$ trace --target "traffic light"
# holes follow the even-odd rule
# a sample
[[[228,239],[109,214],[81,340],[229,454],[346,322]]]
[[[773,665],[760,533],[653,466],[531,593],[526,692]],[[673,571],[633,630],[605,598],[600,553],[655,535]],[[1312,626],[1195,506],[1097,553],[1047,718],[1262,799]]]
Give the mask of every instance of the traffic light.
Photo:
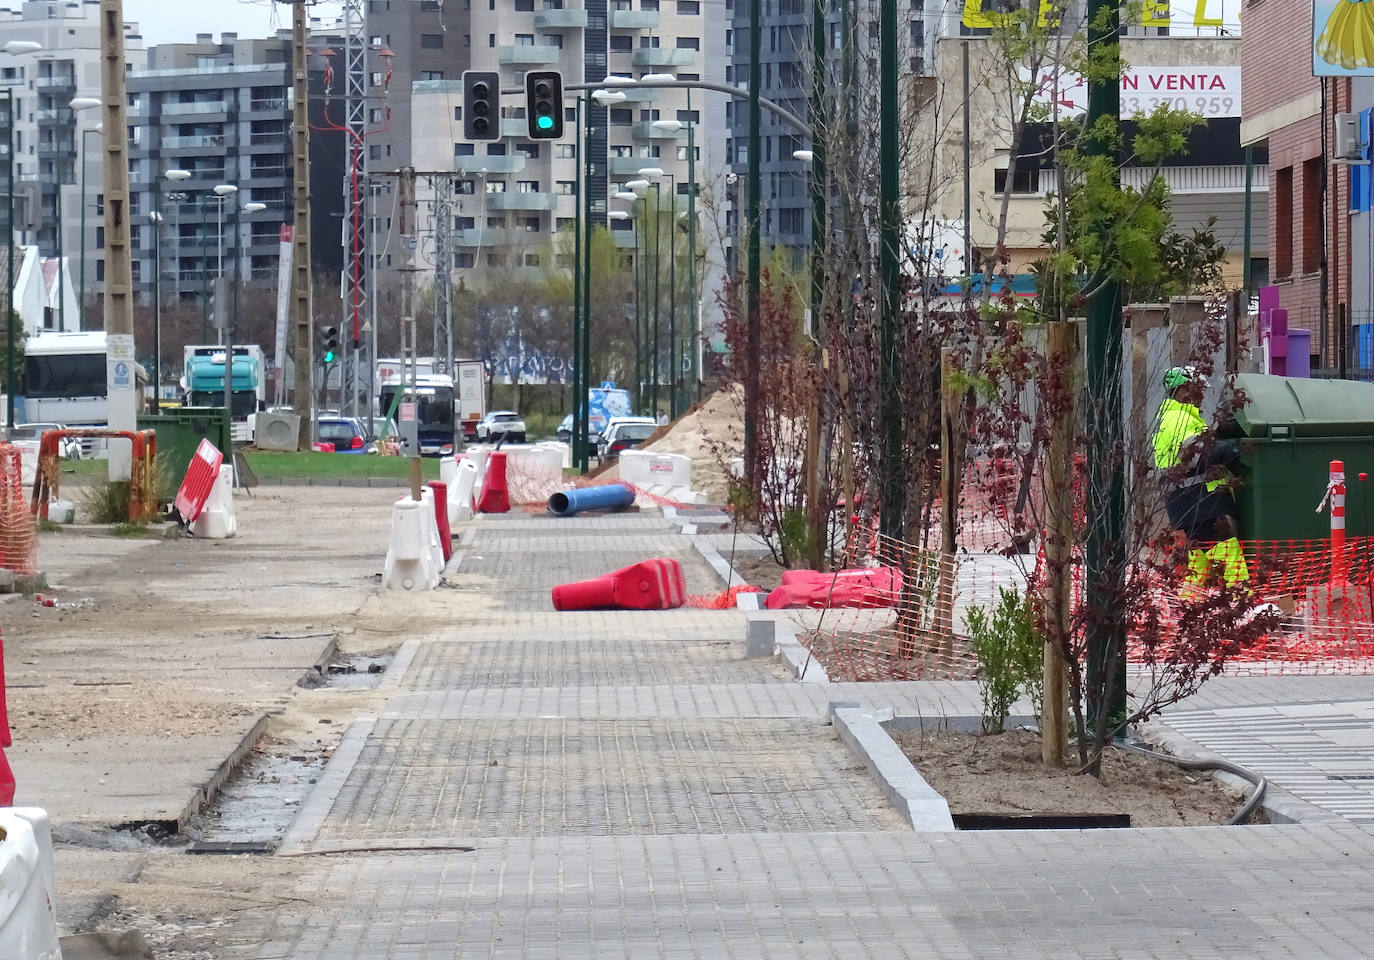
[[[337,352],[339,345],[339,335],[338,328],[334,326],[329,326],[322,329],[323,347],[323,363],[328,364],[334,362],[337,356]]]
[[[528,125],[528,137],[533,140],[562,138],[564,131],[564,110],[562,77],[560,71],[531,71],[526,73],[525,81],[526,101],[526,114]]]
[[[491,140],[501,140],[499,101],[499,74],[495,72],[469,70],[463,73],[463,110],[464,138],[470,141]]]

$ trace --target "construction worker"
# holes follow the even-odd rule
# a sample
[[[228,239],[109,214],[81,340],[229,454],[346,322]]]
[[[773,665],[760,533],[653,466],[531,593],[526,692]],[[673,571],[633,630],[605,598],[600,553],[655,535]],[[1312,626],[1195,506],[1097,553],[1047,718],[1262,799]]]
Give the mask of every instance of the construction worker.
[[[1192,366],[1182,366],[1169,369],[1162,380],[1167,393],[1159,411],[1154,442],[1154,466],[1163,473],[1166,511],[1172,527],[1188,546],[1188,571],[1185,579],[1193,588],[1203,585],[1211,576],[1219,576],[1229,587],[1249,580],[1248,568],[1237,535],[1236,506],[1227,478],[1215,475],[1236,462],[1240,453],[1232,442],[1215,440],[1209,445],[1201,439],[1208,427],[1198,408],[1206,389],[1206,378]],[[1204,549],[1202,545],[1213,541],[1213,545]]]

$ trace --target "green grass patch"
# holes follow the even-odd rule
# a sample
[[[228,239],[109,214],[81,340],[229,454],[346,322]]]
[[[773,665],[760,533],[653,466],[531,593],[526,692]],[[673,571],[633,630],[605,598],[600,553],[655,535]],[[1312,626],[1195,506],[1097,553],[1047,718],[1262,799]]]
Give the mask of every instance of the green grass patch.
[[[245,454],[249,467],[262,479],[387,479],[404,480],[410,476],[409,458],[368,455],[355,455],[312,452],[259,452]],[[438,480],[440,462],[438,458],[425,458],[421,460],[423,477],[427,480]]]
[[[149,532],[149,527],[145,524],[126,522],[115,523],[111,530],[112,536],[123,538],[139,538],[147,536]]]
[[[63,529],[63,525],[46,518],[39,517],[37,524],[37,529],[43,533],[60,533]]]

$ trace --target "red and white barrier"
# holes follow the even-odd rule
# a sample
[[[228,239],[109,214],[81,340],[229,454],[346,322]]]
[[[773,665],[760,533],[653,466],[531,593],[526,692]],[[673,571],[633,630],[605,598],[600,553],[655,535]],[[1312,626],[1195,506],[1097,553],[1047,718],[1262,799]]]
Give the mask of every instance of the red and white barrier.
[[[222,463],[204,506],[190,526],[191,534],[198,539],[224,539],[234,537],[237,532],[237,522],[233,502],[233,467]]]
[[[659,454],[646,451],[626,450],[619,455],[619,473],[620,479],[654,496],[679,503],[692,504],[704,501],[704,496],[692,490],[692,461],[687,457],[674,454]]]

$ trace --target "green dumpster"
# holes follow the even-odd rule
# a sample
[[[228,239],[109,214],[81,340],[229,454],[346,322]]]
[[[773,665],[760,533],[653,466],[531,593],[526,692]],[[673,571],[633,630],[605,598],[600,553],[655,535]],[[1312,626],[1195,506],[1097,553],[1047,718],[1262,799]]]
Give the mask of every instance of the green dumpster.
[[[139,429],[152,429],[156,431],[158,453],[175,486],[179,486],[201,440],[207,439],[228,456],[231,449],[231,423],[224,407],[181,407],[172,412],[139,415],[137,422]]]
[[[1365,536],[1371,532],[1371,519],[1365,515],[1365,493],[1357,476],[1362,472],[1374,475],[1374,384],[1347,380],[1320,380],[1240,373],[1235,384],[1246,395],[1246,405],[1237,412],[1236,421],[1243,434],[1239,488],[1236,492],[1242,540],[1328,540],[1330,533],[1330,506],[1317,513],[1317,508],[1327,490],[1330,461],[1339,459],[1345,463],[1347,536]]]

